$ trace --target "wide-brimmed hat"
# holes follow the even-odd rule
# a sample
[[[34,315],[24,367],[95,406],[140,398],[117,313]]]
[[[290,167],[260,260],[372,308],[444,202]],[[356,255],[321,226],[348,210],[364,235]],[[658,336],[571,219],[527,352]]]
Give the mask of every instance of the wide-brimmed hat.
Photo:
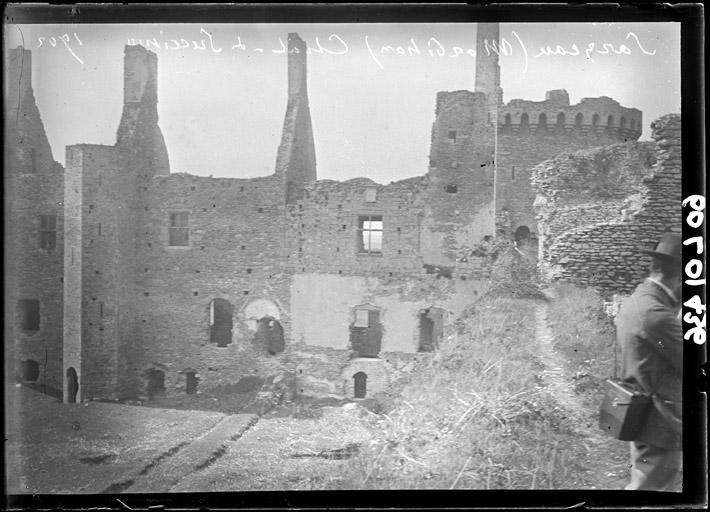
[[[681,259],[682,245],[682,239],[680,235],[668,232],[663,234],[660,240],[657,244],[654,250],[643,249],[641,252],[655,257],[659,257],[667,259],[674,259],[680,261]]]

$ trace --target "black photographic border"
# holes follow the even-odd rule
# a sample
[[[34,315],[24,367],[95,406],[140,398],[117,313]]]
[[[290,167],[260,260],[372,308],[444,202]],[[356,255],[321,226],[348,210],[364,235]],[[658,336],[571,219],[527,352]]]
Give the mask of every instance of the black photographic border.
[[[694,194],[705,195],[704,64],[704,13],[702,4],[523,4],[343,4],[307,4],[293,5],[275,4],[223,5],[196,4],[12,5],[5,7],[4,24],[39,23],[343,23],[369,22],[390,23],[429,22],[681,22],[681,38],[683,199]],[[696,345],[689,340],[684,342],[684,484],[682,493],[634,492],[615,490],[518,490],[310,491],[92,495],[5,495],[7,509],[77,508],[144,509],[151,507],[170,509],[272,509],[295,508],[364,509],[437,509],[512,508],[516,509],[676,507],[707,508],[707,474],[706,345]],[[683,238],[705,235],[704,225],[693,230],[684,221],[691,207],[683,207]],[[698,293],[705,304],[705,286],[684,287],[684,301]],[[695,257],[694,246],[685,246],[683,265]]]

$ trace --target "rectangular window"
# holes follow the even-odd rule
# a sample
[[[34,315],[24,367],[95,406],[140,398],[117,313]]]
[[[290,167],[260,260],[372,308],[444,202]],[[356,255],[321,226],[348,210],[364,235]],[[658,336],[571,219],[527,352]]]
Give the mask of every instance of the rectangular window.
[[[171,212],[169,215],[169,246],[189,246],[189,212]]]
[[[452,142],[456,142],[457,134],[458,133],[454,130],[449,130],[448,133],[448,139]]]
[[[369,326],[369,311],[364,309],[356,309],[355,312],[355,318],[354,327],[365,328]]]
[[[512,166],[511,171],[511,180],[515,180],[515,166]]]
[[[40,247],[45,250],[52,251],[56,249],[56,215],[40,215]]]
[[[358,219],[358,252],[370,254],[382,254],[383,232],[383,220],[382,216],[360,216]]]
[[[18,305],[19,323],[21,328],[26,331],[38,331],[40,326],[40,304],[38,300],[30,299],[23,299],[18,301]]]

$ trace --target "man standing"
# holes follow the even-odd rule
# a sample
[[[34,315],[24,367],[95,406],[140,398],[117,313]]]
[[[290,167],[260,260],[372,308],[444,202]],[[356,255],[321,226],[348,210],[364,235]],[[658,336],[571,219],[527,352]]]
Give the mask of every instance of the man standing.
[[[680,490],[682,411],[681,407],[682,389],[682,327],[679,314],[682,272],[681,255],[681,237],[671,233],[665,233],[653,251],[643,251],[651,256],[650,275],[622,305],[617,318],[617,339],[622,349],[623,381],[652,396],[652,406],[635,440],[631,442],[631,482],[626,486],[626,490]]]

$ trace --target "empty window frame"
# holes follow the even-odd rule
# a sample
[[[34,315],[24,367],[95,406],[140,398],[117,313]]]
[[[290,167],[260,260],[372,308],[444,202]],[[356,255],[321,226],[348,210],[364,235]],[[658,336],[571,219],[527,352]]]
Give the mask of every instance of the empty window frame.
[[[40,239],[40,248],[48,251],[52,251],[56,249],[56,215],[40,215],[40,227],[39,231]]]
[[[367,215],[358,217],[357,240],[358,238],[358,252],[365,254],[382,254],[383,232],[383,220],[382,216],[375,216]]]
[[[169,212],[169,246],[189,246],[189,212]]]
[[[26,331],[38,331],[40,327],[40,305],[39,300],[31,299],[22,299],[18,301],[18,319],[20,328]]]
[[[457,139],[457,131],[455,130],[449,130],[448,133],[448,137],[449,141],[455,143]]]
[[[376,308],[369,306],[359,306],[354,309],[354,320],[350,329],[350,340],[352,349],[357,353],[358,357],[367,357],[374,358],[378,357],[381,347],[381,343],[383,332],[383,328],[380,319],[380,311]]]

